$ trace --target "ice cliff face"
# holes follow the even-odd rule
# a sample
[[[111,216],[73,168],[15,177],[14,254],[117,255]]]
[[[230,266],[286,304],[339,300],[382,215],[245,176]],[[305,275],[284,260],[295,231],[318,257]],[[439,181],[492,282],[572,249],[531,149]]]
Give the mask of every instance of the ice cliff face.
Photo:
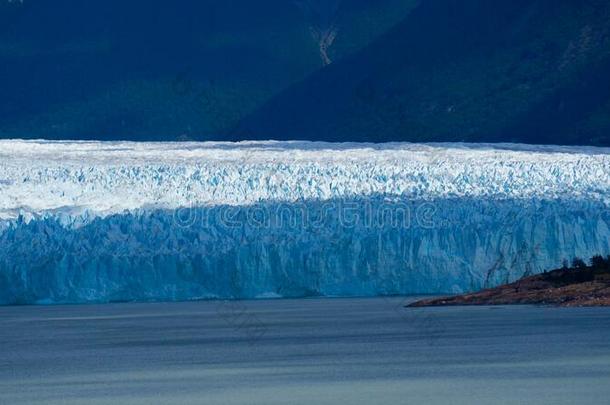
[[[493,285],[561,265],[564,259],[610,253],[610,150],[597,148],[538,147],[518,145],[408,144],[333,144],[298,142],[200,143],[123,143],[0,141],[0,300],[1,304],[135,300],[266,297],[317,295],[364,295],[457,292]]]

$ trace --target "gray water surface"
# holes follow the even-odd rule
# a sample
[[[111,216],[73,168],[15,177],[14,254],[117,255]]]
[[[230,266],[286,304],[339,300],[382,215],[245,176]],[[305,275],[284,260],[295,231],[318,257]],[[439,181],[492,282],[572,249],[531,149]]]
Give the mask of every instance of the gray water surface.
[[[523,403],[570,404],[607,403],[610,393],[610,308],[550,308],[527,306],[499,307],[403,308],[404,298],[320,299],[219,302],[164,303],[0,308],[0,404],[227,404],[342,403],[346,404]]]

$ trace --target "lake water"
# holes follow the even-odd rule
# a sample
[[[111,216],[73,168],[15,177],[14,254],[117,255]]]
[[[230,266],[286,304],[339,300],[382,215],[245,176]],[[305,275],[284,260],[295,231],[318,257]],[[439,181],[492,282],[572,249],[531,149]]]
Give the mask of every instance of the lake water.
[[[402,308],[411,298],[319,299],[217,302],[162,303],[0,308],[0,404],[38,403],[43,404],[157,404],[219,404],[342,403],[346,404],[525,403],[568,404],[603,403],[610,398],[610,308],[548,308],[528,306],[500,307]]]

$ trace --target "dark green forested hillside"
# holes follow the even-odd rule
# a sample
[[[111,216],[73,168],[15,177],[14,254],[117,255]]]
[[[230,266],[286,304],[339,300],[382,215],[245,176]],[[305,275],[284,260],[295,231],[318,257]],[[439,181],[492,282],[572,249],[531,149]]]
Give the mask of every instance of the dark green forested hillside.
[[[171,140],[178,138],[219,139],[245,115],[261,106],[266,100],[330,62],[334,62],[360,49],[403,19],[418,2],[414,0],[132,0],[28,0],[7,2],[0,0],[0,138],[32,138]]]
[[[610,145],[610,2],[606,0],[416,0],[138,0],[25,0],[0,3],[0,138],[176,140],[181,139],[304,139],[338,141],[515,141],[519,142]]]
[[[425,141],[514,141],[518,142],[610,145],[610,2],[602,0],[529,0],[492,1],[482,0],[424,0],[401,24],[358,53],[323,69],[285,91],[249,117],[234,132],[235,137],[381,141],[394,140]]]

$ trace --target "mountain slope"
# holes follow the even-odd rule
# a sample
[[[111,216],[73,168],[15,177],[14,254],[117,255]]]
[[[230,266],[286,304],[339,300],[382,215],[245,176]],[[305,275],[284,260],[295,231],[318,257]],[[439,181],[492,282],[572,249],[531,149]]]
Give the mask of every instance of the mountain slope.
[[[174,140],[180,137],[199,139],[215,139],[272,96],[323,66],[319,41],[313,34],[323,32],[333,33],[333,40],[326,44],[326,56],[334,62],[358,50],[400,21],[416,4],[417,0],[263,0],[259,1],[243,0],[133,0],[128,2],[115,0],[58,0],[50,2],[28,1],[0,2],[0,138]]]
[[[610,50],[610,3],[599,0],[574,1],[568,0],[522,0],[495,2],[480,0],[427,0],[405,18],[401,24],[356,54],[324,69],[288,89],[244,120],[233,132],[235,138],[317,139],[336,141],[510,141],[534,143],[610,144]]]

